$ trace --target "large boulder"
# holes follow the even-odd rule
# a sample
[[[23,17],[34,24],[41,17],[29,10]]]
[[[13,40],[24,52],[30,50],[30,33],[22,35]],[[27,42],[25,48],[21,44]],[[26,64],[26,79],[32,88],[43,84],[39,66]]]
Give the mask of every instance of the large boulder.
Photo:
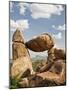
[[[40,52],[51,49],[54,45],[54,42],[52,38],[49,34],[45,33],[43,34],[42,34],[39,36],[38,36],[27,42],[26,41],[26,46],[31,50],[36,52]]]
[[[28,50],[25,45],[24,40],[22,36],[20,31],[18,30],[16,30],[13,35],[13,41],[12,48],[12,52],[13,60],[11,68],[11,77],[14,78],[20,78],[22,76],[27,76],[34,73],[33,72],[32,64]]]
[[[13,78],[17,78],[18,80],[21,76],[22,77],[26,75],[27,76],[33,74],[33,71],[32,64],[29,57],[25,56],[23,56],[19,58],[15,60],[14,59],[11,69],[11,77]]]

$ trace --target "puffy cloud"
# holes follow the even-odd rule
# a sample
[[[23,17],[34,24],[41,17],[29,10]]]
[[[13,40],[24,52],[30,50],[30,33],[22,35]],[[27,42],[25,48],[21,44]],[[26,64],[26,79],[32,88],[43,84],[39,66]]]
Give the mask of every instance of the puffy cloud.
[[[14,29],[19,28],[21,30],[28,29],[29,27],[28,20],[21,20],[13,21],[15,20],[10,20],[10,29],[12,30],[16,30]]]
[[[13,12],[13,4],[15,3],[11,2],[10,3],[10,12]]]
[[[48,4],[39,4],[31,3],[33,4],[23,3],[19,3],[18,5],[20,8],[20,14],[23,15],[24,15],[27,8],[28,8],[31,13],[32,18],[36,19],[41,18],[49,18],[53,15],[61,15],[61,13],[64,9],[62,5],[58,5]]]
[[[19,3],[18,5],[20,8],[20,14],[23,15],[24,15],[28,5],[27,3]]]
[[[59,26],[52,25],[52,29],[53,27],[54,29],[62,31],[65,30],[65,24],[61,25],[57,25]]]
[[[61,15],[61,12],[64,10],[62,5],[58,5],[44,4],[31,4],[30,7],[31,15],[34,19],[43,18],[49,18],[53,15]]]
[[[62,33],[60,32],[57,34],[53,34],[53,37],[56,39],[62,39]]]

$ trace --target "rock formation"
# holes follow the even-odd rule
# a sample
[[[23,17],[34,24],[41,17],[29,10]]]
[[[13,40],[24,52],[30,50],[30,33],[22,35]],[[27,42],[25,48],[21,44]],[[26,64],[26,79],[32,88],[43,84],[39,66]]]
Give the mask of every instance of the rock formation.
[[[28,69],[29,73],[28,74],[32,74],[33,72],[32,63],[29,55],[28,50],[25,45],[24,43],[24,39],[23,39],[21,34],[19,30],[17,30],[14,32],[13,39],[12,51],[13,55],[13,63],[11,69],[11,77],[13,78],[17,77],[15,78],[20,78]],[[29,75],[27,75],[27,76],[28,76]]]
[[[42,34],[39,36],[38,36],[27,42],[26,41],[26,46],[31,50],[37,52],[41,52],[47,50],[48,50],[54,46],[54,42],[52,38],[49,34],[45,33],[43,34]]]
[[[65,75],[66,67],[65,69],[66,62],[65,64],[66,56],[66,52],[65,54],[64,50],[55,48],[52,46],[54,46],[54,42],[52,38],[49,34],[45,33],[40,35],[41,36],[36,37],[29,41],[25,43],[24,40],[24,39],[21,34],[19,30],[16,30],[13,36],[13,43],[12,48],[13,50],[12,54],[13,52],[13,63],[11,67],[11,76],[12,78],[16,78],[19,79],[20,77],[20,81],[18,82],[21,86],[22,87],[34,87],[39,86],[37,87],[42,86],[48,86],[49,84],[49,82],[51,86],[56,85],[61,85],[65,83]],[[48,53],[47,61],[42,63],[38,65],[37,66],[35,74],[32,67],[32,64],[29,54],[27,47],[28,48],[33,51],[38,52],[46,51],[47,49]]]

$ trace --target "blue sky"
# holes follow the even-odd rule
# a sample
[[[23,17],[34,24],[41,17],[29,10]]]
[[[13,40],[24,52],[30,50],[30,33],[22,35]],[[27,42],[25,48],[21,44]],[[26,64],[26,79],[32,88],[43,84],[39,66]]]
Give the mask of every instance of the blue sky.
[[[12,36],[17,27],[20,28],[20,29],[24,35],[25,39],[25,41],[27,41],[31,39],[31,38],[35,36],[40,35],[40,34],[46,32],[44,33],[48,33],[54,38],[55,46],[55,47],[60,48],[66,49],[65,48],[65,33],[66,29],[65,28],[65,5],[61,5],[47,4],[35,3],[31,3],[15,2],[10,2],[10,43],[12,43]],[[41,53],[37,53],[30,51],[31,55],[33,56],[38,54],[39,56],[40,54]],[[44,52],[41,54],[43,55],[46,53]],[[11,50],[10,50],[11,52],[13,51]]]

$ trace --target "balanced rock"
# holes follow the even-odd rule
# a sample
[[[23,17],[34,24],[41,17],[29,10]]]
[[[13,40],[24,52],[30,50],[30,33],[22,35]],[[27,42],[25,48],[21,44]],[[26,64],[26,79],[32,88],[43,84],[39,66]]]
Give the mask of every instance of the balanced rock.
[[[36,37],[31,40],[27,42],[26,41],[26,46],[31,50],[36,52],[40,52],[51,49],[54,45],[54,42],[52,38],[49,34],[45,33],[43,34],[39,35],[41,36]]]

